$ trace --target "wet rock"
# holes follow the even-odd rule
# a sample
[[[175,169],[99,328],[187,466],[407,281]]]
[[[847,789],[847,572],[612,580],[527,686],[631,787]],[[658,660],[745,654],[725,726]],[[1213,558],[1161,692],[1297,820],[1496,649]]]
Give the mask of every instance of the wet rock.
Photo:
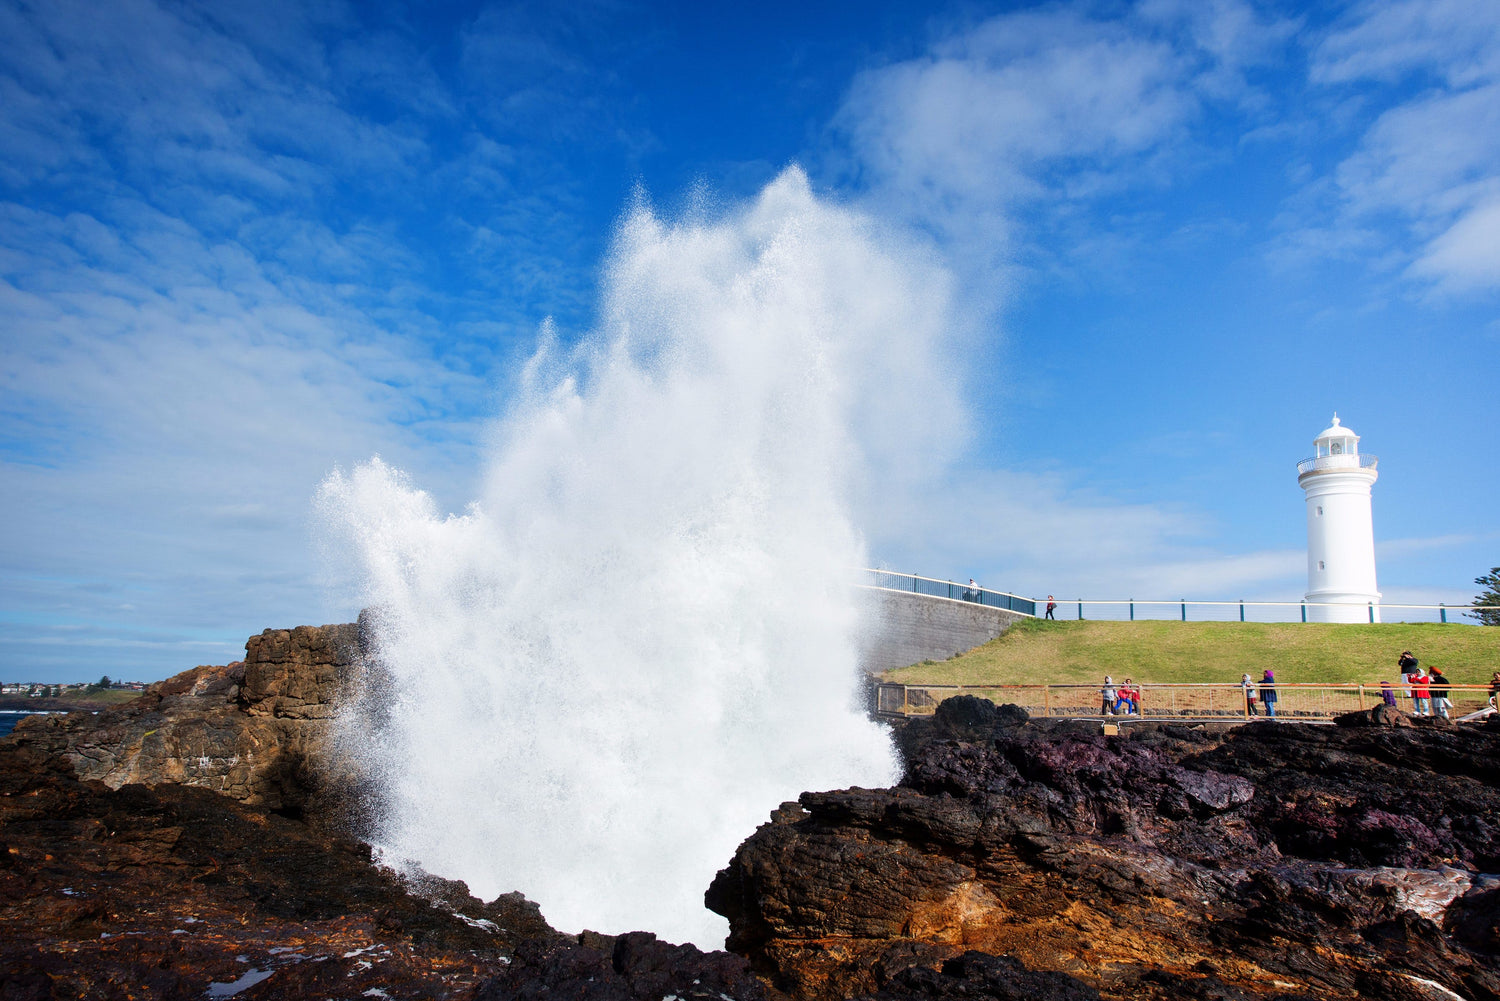
[[[1145,724],[1120,737],[1053,721],[1014,722],[972,703],[901,731],[905,774],[898,788],[803,794],[800,813],[784,810],[747,840],[707,893],[708,906],[730,918],[730,948],[743,952],[779,989],[800,997],[923,996],[1007,997],[999,985],[1018,971],[1069,978],[1035,990],[1089,990],[1104,998],[1237,997],[1434,997],[1432,983],[1471,999],[1500,997],[1500,957],[1496,950],[1499,871],[1500,778],[1494,768],[1500,735],[1482,727],[1312,726],[1261,721],[1222,734]],[[993,973],[960,975],[947,965],[970,953],[1011,957]]]
[[[520,947],[501,973],[480,983],[474,994],[475,1001],[515,1001],[544,997],[552,1001],[656,1001],[668,997],[709,1001],[763,1001],[766,995],[763,985],[750,971],[746,960],[723,952],[705,953],[692,946],[663,943],[650,933],[634,932],[619,936],[605,936],[586,932],[573,942],[535,940]]]
[[[970,951],[942,963],[938,969],[917,965],[906,967],[877,992],[866,996],[870,1001],[897,1001],[901,999],[994,999],[998,1001],[1098,1001],[1100,994],[1077,979],[1063,974],[1030,971],[1016,959]]]
[[[515,892],[483,904],[457,880],[401,877],[372,863],[370,847],[198,788],[173,784],[109,786],[76,778],[30,749],[10,744],[0,754],[0,998],[51,1001],[80,998],[189,999],[223,996],[252,999],[362,998],[412,999],[537,997],[657,1000],[666,996],[707,1001],[761,1001],[765,991],[742,957],[665,943],[650,934],[564,936],[547,925],[536,905]]]
[[[1410,727],[1416,725],[1413,717],[1394,707],[1382,703],[1369,710],[1351,712],[1335,717],[1334,724],[1341,727]]]

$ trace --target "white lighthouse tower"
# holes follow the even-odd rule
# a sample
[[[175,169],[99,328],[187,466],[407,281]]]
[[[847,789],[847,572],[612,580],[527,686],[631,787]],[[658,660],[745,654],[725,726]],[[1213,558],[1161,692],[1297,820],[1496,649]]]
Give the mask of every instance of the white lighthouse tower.
[[[1343,425],[1335,413],[1330,426],[1315,438],[1315,455],[1298,463],[1298,484],[1305,491],[1308,539],[1308,565],[1307,618],[1313,622],[1380,622],[1380,594],[1377,590],[1370,489],[1378,477],[1376,457],[1358,453],[1359,436]]]

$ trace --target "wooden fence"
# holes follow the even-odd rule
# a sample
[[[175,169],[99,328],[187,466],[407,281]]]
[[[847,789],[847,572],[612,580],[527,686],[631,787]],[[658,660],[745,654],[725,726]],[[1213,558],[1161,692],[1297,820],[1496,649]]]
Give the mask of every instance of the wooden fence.
[[[961,695],[973,695],[1000,704],[1016,704],[1034,716],[1059,717],[1168,719],[1175,718],[1242,720],[1265,714],[1265,705],[1256,685],[1257,699],[1250,703],[1239,683],[1136,684],[1141,694],[1138,716],[1126,717],[1123,712],[1111,717],[1104,712],[1101,685],[908,685],[881,682],[876,684],[876,706],[878,714],[897,717],[931,714],[942,700]],[[1305,720],[1325,720],[1348,712],[1371,709],[1382,701],[1382,687],[1377,684],[1276,684],[1276,717]],[[1454,718],[1491,706],[1487,685],[1450,685],[1448,696],[1453,705],[1448,714]],[[1398,683],[1392,687],[1399,709],[1415,712],[1415,703]]]

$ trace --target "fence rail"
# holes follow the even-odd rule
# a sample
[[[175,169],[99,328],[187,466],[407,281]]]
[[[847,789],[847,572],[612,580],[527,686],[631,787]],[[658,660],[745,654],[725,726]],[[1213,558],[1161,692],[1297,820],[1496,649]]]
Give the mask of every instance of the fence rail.
[[[1000,704],[1016,704],[1035,717],[1126,718],[1105,714],[1100,685],[910,685],[882,682],[876,684],[876,710],[881,715],[903,717],[931,714],[942,700],[960,695],[973,695]],[[1249,719],[1264,713],[1266,704],[1257,684],[1255,700],[1248,700],[1241,684],[1211,683],[1144,683],[1134,686],[1141,693],[1137,712],[1127,718],[1159,719],[1185,718],[1232,721]],[[1321,684],[1279,683],[1274,686],[1277,719],[1323,720],[1349,712],[1371,709],[1383,700],[1380,684]],[[1487,685],[1449,685],[1450,715],[1455,718],[1493,706]],[[1411,713],[1416,704],[1399,686],[1392,689],[1399,708]]]
[[[1462,623],[1470,613],[1487,610],[1500,610],[1500,606],[1396,603],[1373,603],[1352,606],[1348,603],[1300,601],[1198,600],[1180,599],[1075,599],[1057,600],[1056,616],[1111,620],[1178,619],[1182,621],[1309,622],[1308,609],[1358,609],[1361,616],[1369,622],[1415,622]]]
[[[864,572],[869,586],[970,602],[1035,616],[1037,609],[1037,601],[1007,592],[921,576],[867,568]]]
[[[1373,603],[1352,606],[1348,603],[1298,601],[1154,599],[1068,599],[1056,599],[1055,617],[1102,619],[1106,620],[1177,619],[1183,621],[1308,622],[1308,609],[1334,608],[1344,610],[1356,607],[1367,621],[1463,623],[1465,618],[1478,618],[1470,613],[1485,611],[1500,612],[1500,605]],[[976,585],[880,569],[862,570],[867,586],[958,600],[964,600],[1034,616],[1041,614],[1045,601]]]

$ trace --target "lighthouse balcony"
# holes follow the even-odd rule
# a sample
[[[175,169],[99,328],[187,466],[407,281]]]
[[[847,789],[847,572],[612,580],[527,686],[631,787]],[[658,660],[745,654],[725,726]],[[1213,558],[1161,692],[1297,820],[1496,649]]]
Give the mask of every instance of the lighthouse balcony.
[[[1305,458],[1297,463],[1298,475],[1314,472],[1354,469],[1376,469],[1378,462],[1378,457],[1371,455],[1345,453]]]

